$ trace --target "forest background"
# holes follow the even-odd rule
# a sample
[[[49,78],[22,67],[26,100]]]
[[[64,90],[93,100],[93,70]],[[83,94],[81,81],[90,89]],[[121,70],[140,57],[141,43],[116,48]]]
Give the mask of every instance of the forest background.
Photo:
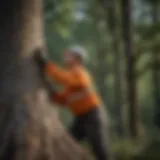
[[[61,64],[64,49],[72,45],[77,44],[82,46],[88,51],[89,61],[87,65],[94,78],[97,89],[103,100],[108,119],[109,131],[111,138],[111,148],[113,152],[122,154],[126,158],[132,156],[143,157],[141,156],[153,157],[147,159],[156,159],[160,154],[155,152],[159,146],[160,108],[160,44],[160,1],[156,0],[86,0],[45,0],[45,32],[46,40],[51,59]],[[62,109],[61,114],[61,118],[65,126],[68,127],[73,119],[69,111]]]

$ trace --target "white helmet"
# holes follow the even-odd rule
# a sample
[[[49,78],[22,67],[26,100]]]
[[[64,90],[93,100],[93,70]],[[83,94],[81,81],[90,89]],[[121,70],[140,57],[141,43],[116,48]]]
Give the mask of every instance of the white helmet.
[[[87,53],[85,49],[79,46],[74,46],[73,48],[72,46],[69,50],[73,53],[71,54],[74,54],[78,56],[82,59],[83,62],[86,62],[88,60]]]

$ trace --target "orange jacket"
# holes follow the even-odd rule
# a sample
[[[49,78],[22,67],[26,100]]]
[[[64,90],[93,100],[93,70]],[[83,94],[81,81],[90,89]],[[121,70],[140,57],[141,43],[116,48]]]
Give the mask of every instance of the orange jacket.
[[[91,79],[89,75],[86,70],[82,67],[78,67],[72,68],[69,70],[63,70],[53,63],[48,63],[46,66],[45,71],[48,77],[54,80],[58,83],[64,86],[65,89],[61,92],[60,92],[55,95],[53,95],[53,100],[58,103],[61,104],[63,104],[69,107],[73,113],[73,114],[78,115],[84,114],[96,107],[98,107],[101,102],[101,101],[95,90],[93,88]]]

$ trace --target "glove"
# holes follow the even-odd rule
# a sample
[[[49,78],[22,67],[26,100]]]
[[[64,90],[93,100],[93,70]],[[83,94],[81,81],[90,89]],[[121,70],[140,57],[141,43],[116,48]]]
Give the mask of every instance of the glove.
[[[34,54],[34,59],[37,63],[41,69],[44,69],[46,64],[50,61],[49,60],[45,53],[44,53],[42,49],[37,49]]]
[[[53,86],[51,82],[50,81],[45,79],[45,86],[47,90],[49,93],[49,95],[54,96],[52,95],[56,94],[56,91]]]

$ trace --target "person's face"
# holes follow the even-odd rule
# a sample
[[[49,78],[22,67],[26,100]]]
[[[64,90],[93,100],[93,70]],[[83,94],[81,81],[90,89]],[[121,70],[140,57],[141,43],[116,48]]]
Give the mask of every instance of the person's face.
[[[73,54],[69,51],[65,51],[64,54],[64,58],[63,59],[64,63],[66,66],[70,66],[76,63],[76,60]]]

